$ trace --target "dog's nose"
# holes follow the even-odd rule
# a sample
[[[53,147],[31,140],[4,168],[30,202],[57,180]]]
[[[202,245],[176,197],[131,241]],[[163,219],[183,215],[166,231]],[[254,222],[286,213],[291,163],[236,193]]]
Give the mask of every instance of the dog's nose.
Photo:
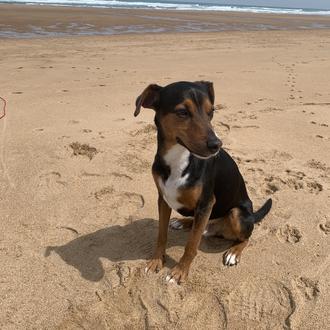
[[[216,137],[214,137],[210,139],[207,142],[207,146],[209,150],[213,153],[217,152],[220,148],[222,145],[222,144],[221,140]]]

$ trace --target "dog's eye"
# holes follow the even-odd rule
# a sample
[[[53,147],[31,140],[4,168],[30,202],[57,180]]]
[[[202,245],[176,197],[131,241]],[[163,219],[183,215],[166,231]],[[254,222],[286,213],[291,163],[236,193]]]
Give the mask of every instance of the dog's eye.
[[[178,109],[176,112],[177,116],[181,118],[186,118],[190,115],[189,114],[188,110],[184,109]]]

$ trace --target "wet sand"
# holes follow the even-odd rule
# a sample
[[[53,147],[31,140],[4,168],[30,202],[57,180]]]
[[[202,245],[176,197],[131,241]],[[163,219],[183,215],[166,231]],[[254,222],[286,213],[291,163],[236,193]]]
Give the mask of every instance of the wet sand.
[[[90,8],[10,5],[0,5],[0,37],[16,37],[25,38],[45,36],[91,35],[103,35],[151,32],[155,33],[174,32],[196,32],[274,30],[321,29],[330,28],[330,17],[326,16],[295,15],[261,14],[229,12],[204,12],[190,11],[123,9],[110,9]]]

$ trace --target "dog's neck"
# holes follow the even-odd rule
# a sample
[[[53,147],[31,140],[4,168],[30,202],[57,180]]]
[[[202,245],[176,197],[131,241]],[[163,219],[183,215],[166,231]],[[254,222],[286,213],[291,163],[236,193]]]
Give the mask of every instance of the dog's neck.
[[[153,172],[157,173],[162,178],[163,182],[167,182],[168,179],[172,182],[178,181],[178,184],[188,184],[193,185],[199,181],[206,169],[208,162],[197,158],[186,148],[175,141],[171,142],[163,138],[160,130],[158,130],[157,139],[158,140],[157,151],[153,165]]]
[[[163,156],[163,158],[167,166],[169,166],[171,170],[171,174],[178,175],[184,172],[184,170],[188,167],[189,163],[190,153],[186,148],[177,143],[178,144],[176,144],[169,148]]]
[[[164,179],[170,175],[181,176],[190,164],[191,156],[190,151],[183,146],[177,143],[175,139],[171,140],[167,139],[164,135],[160,126],[155,118],[155,122],[157,127],[157,151],[156,158],[163,169],[164,170],[167,168]]]

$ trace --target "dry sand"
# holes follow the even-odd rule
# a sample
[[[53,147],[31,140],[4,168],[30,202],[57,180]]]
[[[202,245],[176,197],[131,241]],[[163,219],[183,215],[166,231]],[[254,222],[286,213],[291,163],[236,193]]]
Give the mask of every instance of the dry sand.
[[[326,30],[307,31],[227,32],[220,33],[152,35],[19,40],[0,40],[0,95],[8,100],[8,114],[0,123],[1,142],[0,249],[0,329],[325,329],[329,327],[330,217],[330,88],[330,32]],[[225,147],[237,161],[246,180],[251,197],[258,208],[270,195],[275,202],[272,211],[253,233],[251,244],[244,252],[241,262],[237,267],[227,268],[222,265],[222,255],[230,243],[217,239],[204,240],[193,264],[188,282],[184,286],[168,285],[164,280],[166,273],[182,255],[188,232],[170,231],[167,266],[158,274],[147,276],[143,274],[145,259],[151,256],[157,233],[157,195],[150,171],[156,144],[152,110],[143,110],[138,118],[133,117],[135,98],[149,82],[165,85],[176,80],[213,80],[219,109],[213,121],[215,129],[223,139]]]

